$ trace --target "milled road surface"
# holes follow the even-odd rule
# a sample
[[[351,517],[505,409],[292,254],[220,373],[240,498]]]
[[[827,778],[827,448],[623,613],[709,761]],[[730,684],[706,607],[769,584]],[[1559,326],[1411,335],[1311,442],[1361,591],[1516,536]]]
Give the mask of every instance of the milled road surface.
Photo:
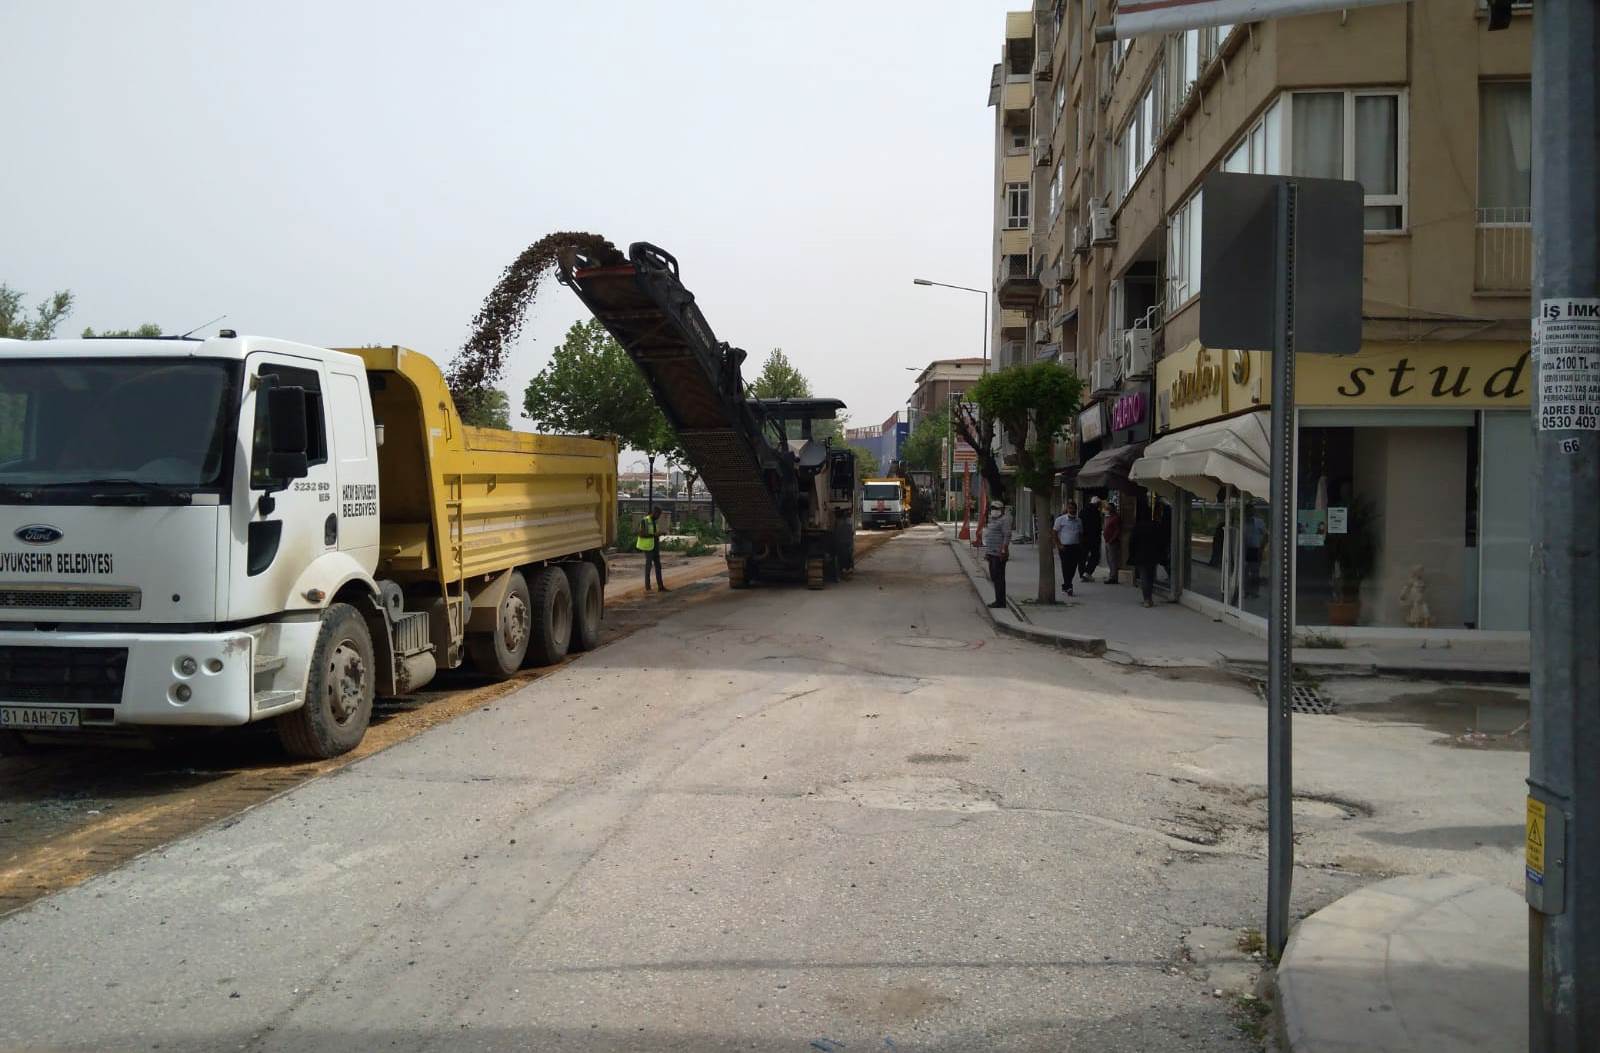
[[[1258,922],[1263,878],[1259,826],[1248,794],[1206,784],[1200,756],[1259,744],[1260,703],[1233,684],[1172,682],[991,635],[946,545],[927,527],[899,536],[862,563],[854,581],[818,592],[785,586],[714,595],[487,706],[0,921],[0,1048],[83,1050],[608,1050],[1197,1051],[1254,1049],[1230,1002],[1194,973],[1182,941],[1192,926],[1234,931]],[[1302,875],[1296,906],[1324,903],[1350,879],[1318,872]]]

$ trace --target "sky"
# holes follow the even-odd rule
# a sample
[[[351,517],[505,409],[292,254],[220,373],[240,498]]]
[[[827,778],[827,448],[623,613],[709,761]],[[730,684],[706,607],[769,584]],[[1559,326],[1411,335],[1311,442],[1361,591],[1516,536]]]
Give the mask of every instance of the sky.
[[[906,404],[917,369],[934,358],[981,354],[984,300],[971,293],[912,285],[913,277],[984,288],[990,284],[993,111],[986,106],[990,66],[998,59],[1008,3],[982,2],[523,2],[224,2],[0,0],[0,97],[8,100],[0,196],[0,281],[35,299],[70,288],[79,304],[60,335],[153,322],[179,333],[226,313],[220,326],[324,346],[401,343],[448,362],[498,274],[526,245],[552,230],[591,230],[619,244],[648,239],[673,253],[718,337],[748,349],[747,379],[770,348],[781,346],[821,394],[846,400],[853,426],[875,425]],[[503,383],[518,411],[524,387],[584,308],[552,280],[534,307]]]

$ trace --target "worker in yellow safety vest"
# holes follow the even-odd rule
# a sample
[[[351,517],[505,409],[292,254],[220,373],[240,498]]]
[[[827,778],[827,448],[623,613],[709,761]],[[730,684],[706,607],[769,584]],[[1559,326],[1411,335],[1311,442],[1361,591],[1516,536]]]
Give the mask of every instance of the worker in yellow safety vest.
[[[662,579],[662,567],[660,551],[658,546],[659,526],[659,514],[653,504],[647,515],[640,520],[636,540],[636,548],[644,554],[644,574],[646,591],[652,591],[650,576],[652,566],[654,567],[656,586],[663,592],[668,591]]]

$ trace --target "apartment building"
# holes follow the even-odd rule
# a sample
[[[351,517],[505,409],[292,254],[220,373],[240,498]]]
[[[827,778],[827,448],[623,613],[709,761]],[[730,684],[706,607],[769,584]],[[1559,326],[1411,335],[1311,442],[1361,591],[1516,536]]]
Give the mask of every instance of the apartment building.
[[[947,413],[950,396],[965,392],[981,378],[987,364],[985,359],[978,357],[933,360],[918,374],[909,403],[909,428],[914,428],[926,415]]]
[[[1184,600],[1254,628],[1264,628],[1268,366],[1262,354],[1200,345],[1202,180],[1215,170],[1357,179],[1364,186],[1363,346],[1356,357],[1297,359],[1297,620],[1304,625],[1365,626],[1372,632],[1526,632],[1529,432],[1530,124],[1531,5],[1519,6],[1510,29],[1490,33],[1485,10],[1469,0],[1427,0],[1098,44],[1092,30],[1113,13],[1105,0],[1038,0],[1031,11],[1011,13],[989,96],[996,109],[995,284],[999,364],[1055,357],[1086,378],[1086,400],[1064,472],[1079,487],[1169,502],[1176,536],[1174,576]]]

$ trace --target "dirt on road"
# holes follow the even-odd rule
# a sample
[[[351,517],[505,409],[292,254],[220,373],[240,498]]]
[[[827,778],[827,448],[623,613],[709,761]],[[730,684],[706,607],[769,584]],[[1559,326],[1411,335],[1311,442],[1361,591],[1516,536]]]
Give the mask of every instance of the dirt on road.
[[[379,701],[363,744],[347,755],[321,762],[287,761],[269,725],[202,735],[159,749],[124,747],[47,749],[31,755],[0,757],[0,911],[0,917],[57,890],[70,887],[145,852],[228,818],[301,784],[397,744],[499,698],[580,659],[576,655],[555,666],[525,670],[505,682],[489,682],[464,671],[442,675],[429,690],[403,700]],[[722,555],[667,557],[665,569],[666,595],[644,592],[638,559],[624,553],[613,562],[601,647],[658,622],[716,592],[727,574]],[[861,534],[857,543],[858,556],[867,554],[894,534]]]

